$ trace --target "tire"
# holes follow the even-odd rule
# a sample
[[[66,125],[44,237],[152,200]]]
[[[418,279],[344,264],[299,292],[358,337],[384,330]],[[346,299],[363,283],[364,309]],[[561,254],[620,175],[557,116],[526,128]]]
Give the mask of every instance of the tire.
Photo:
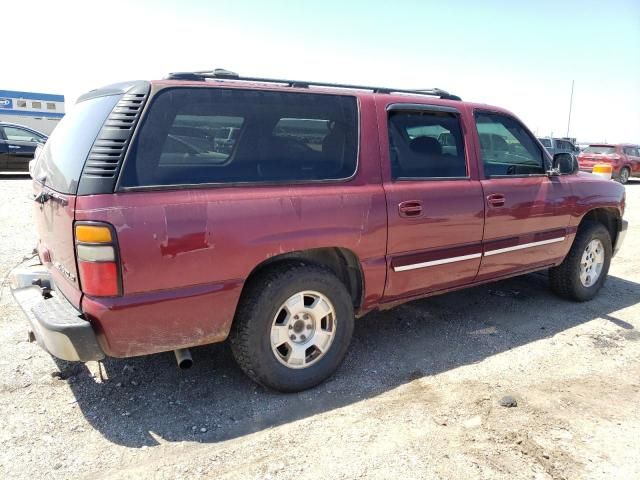
[[[606,280],[612,256],[612,247],[609,231],[601,223],[587,222],[580,226],[568,255],[560,265],[549,269],[549,277],[551,289],[559,296],[570,300],[581,302],[587,301],[593,298],[603,286]],[[588,272],[581,272],[581,268],[587,248],[594,241],[599,241],[603,249],[603,262],[595,282],[591,276],[592,284],[586,283],[581,278],[581,273],[588,276]],[[592,264],[592,273],[594,268]]]
[[[318,385],[335,372],[345,356],[353,333],[354,317],[352,299],[344,285],[329,269],[315,264],[287,263],[258,274],[246,287],[237,310],[229,338],[232,352],[239,366],[252,379],[265,387],[283,392],[298,392]],[[286,341],[276,347],[282,337]],[[323,317],[326,310],[332,312]]]
[[[627,184],[628,181],[630,177],[630,169],[627,167],[623,167],[621,170],[619,175],[617,179],[619,183],[623,184],[623,185]]]

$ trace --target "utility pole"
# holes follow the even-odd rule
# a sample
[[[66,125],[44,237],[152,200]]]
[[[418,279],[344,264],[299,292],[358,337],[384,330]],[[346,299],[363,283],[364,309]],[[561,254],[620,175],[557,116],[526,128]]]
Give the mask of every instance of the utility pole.
[[[574,88],[574,80],[572,80],[571,93],[570,98],[569,111],[567,129],[566,138],[569,138],[570,125],[572,109],[572,104]]]

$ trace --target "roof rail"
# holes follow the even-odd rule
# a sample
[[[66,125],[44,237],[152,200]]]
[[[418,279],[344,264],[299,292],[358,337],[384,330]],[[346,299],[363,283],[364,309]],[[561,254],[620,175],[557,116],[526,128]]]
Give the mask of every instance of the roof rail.
[[[208,79],[240,81],[279,84],[297,88],[322,87],[351,89],[362,90],[369,90],[375,93],[383,93],[387,94],[396,93],[401,93],[434,96],[442,99],[455,100],[462,100],[459,96],[451,94],[444,90],[438,88],[414,90],[408,89],[400,89],[385,87],[377,87],[347,84],[341,84],[310,81],[304,81],[281,79],[254,77],[243,77],[234,72],[223,69],[216,69],[211,71],[177,72],[170,73],[165,79],[176,80],[204,81]]]

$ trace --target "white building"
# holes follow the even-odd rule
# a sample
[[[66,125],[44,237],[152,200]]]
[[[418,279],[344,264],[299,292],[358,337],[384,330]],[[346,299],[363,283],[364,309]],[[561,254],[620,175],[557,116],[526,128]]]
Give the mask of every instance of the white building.
[[[24,125],[48,135],[51,133],[58,122],[64,115],[64,96],[51,94],[5,90],[0,90],[0,121],[14,123]]]

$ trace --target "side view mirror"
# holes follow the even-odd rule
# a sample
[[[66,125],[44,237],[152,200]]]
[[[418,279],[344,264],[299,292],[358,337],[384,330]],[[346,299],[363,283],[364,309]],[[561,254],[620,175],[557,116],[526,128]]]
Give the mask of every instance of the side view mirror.
[[[552,170],[556,171],[559,174],[573,174],[579,171],[579,165],[576,156],[570,153],[558,153],[553,155],[553,159]]]

